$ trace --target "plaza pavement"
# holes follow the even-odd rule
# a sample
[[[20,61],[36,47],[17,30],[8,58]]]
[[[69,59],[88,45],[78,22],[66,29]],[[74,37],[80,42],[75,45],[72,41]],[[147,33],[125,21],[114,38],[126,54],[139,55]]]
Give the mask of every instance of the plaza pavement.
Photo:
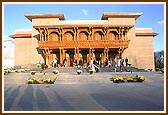
[[[45,74],[39,73],[33,76],[28,73],[11,73],[4,76],[4,111],[7,112],[16,111],[14,112],[21,111],[37,111],[39,112],[44,111],[51,112],[49,111],[59,112],[66,111],[64,112],[73,111],[85,112],[88,111],[96,111],[94,112],[105,111],[111,112],[120,111],[164,111],[164,75],[160,72],[136,72],[132,74],[144,75],[146,79],[144,83],[113,83],[109,80],[113,74],[129,74],[124,72],[122,73],[105,72],[95,73],[93,75],[89,75],[89,73],[82,73],[81,75],[77,75],[74,71],[70,73],[60,73],[56,75],[49,73]],[[49,77],[56,78],[55,84],[26,84],[27,78],[35,77],[39,78],[44,77]]]

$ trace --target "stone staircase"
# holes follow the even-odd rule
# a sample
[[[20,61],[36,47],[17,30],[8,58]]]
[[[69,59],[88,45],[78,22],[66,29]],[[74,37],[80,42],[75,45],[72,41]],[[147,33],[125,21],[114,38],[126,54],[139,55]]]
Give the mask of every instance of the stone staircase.
[[[134,67],[124,67],[123,72],[128,72],[132,71],[133,72],[145,72],[147,71],[143,69],[139,69]],[[99,71],[104,72],[115,72],[115,67],[101,67],[101,70]],[[120,72],[120,68],[118,66],[116,69],[116,72]]]
[[[60,73],[73,73],[71,72],[75,73],[77,69],[78,70],[80,68],[69,67],[64,67],[56,68],[50,67],[52,68],[49,68],[45,71],[48,73],[52,73],[52,71],[56,69],[59,70]],[[133,67],[125,67],[123,71],[124,72],[131,72],[129,71],[136,72],[146,72],[146,70],[140,69]],[[115,72],[115,67],[101,67],[99,71],[100,72]],[[85,73],[88,72],[89,68],[81,68],[83,70],[81,71]],[[119,72],[120,70],[118,66],[116,71]]]
[[[61,73],[73,73],[71,72],[75,73],[74,72],[76,73],[76,69],[77,70],[80,68],[68,67],[62,67],[56,68],[50,67],[52,68],[49,68],[45,71],[48,73],[49,73],[56,69]],[[83,67],[82,72],[86,72],[86,68],[85,70]]]

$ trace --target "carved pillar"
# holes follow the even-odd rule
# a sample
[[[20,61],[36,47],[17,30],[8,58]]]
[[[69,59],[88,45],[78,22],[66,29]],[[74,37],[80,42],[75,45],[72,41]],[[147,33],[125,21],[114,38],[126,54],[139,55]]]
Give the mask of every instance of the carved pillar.
[[[129,29],[129,28],[128,26],[125,30],[125,40],[129,39],[128,38],[128,34],[127,36]]]
[[[92,34],[93,27],[89,27],[89,40],[93,39],[92,38],[92,36],[93,32]]]
[[[77,64],[79,64],[79,50],[80,52],[79,48],[76,49],[77,51],[76,50],[77,54]]]
[[[63,64],[64,54],[63,48],[59,48],[60,54],[60,64]]]
[[[59,40],[62,41],[63,32],[63,28],[61,27],[58,28],[59,34]]]
[[[53,50],[51,50],[47,48],[43,50],[42,50],[45,57],[46,58],[45,63],[48,65],[50,65],[52,60],[50,60],[51,52]]]
[[[104,40],[107,40],[107,32],[108,28],[106,27],[103,28]]]
[[[77,40],[78,36],[78,27],[74,27],[74,40]]]
[[[124,50],[125,49],[120,47],[118,51],[119,57],[121,57],[122,59],[122,54]]]
[[[118,28],[119,40],[123,39],[122,38],[122,27],[120,27]]]
[[[91,56],[91,51],[92,53],[91,49],[92,50],[90,47],[89,52],[89,61],[92,57]]]
[[[106,61],[107,58],[108,60],[108,57],[109,53],[108,55],[109,48],[105,47],[107,48],[104,48],[103,55],[103,63],[107,62]]]
[[[77,56],[76,48],[75,46],[74,53],[74,59],[75,61],[77,57],[76,54]]]
[[[93,55],[95,50],[94,49],[93,47],[91,51],[92,59],[94,55]]]
[[[48,39],[49,33],[48,32],[48,28],[44,28],[44,41],[47,41]]]
[[[122,27],[121,32],[121,39],[124,40],[125,39],[124,32],[124,30],[125,32],[124,27]]]

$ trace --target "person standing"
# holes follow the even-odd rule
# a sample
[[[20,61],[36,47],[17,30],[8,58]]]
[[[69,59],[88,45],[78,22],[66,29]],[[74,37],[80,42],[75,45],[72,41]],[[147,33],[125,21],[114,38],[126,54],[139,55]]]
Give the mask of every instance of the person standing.
[[[125,61],[127,67],[128,65],[128,58],[126,56]]]
[[[64,67],[68,66],[67,65],[67,61],[66,57],[63,61]]]
[[[53,67],[56,68],[57,66],[57,59],[55,58],[53,62]]]

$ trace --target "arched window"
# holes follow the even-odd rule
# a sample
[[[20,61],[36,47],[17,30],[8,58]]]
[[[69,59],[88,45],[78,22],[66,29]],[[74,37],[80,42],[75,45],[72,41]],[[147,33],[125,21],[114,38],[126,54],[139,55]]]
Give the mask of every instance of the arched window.
[[[109,31],[108,39],[111,40],[117,40],[118,39],[118,35],[115,31],[111,31],[110,33]]]
[[[78,38],[78,40],[88,40],[88,33],[84,32],[80,32]]]
[[[94,38],[92,39],[97,40],[103,40],[103,33],[99,31],[98,31],[94,33]]]
[[[73,41],[73,33],[71,32],[66,32],[63,36],[63,41]]]
[[[59,34],[57,32],[53,32],[49,34],[48,42],[49,41],[59,41]]]

